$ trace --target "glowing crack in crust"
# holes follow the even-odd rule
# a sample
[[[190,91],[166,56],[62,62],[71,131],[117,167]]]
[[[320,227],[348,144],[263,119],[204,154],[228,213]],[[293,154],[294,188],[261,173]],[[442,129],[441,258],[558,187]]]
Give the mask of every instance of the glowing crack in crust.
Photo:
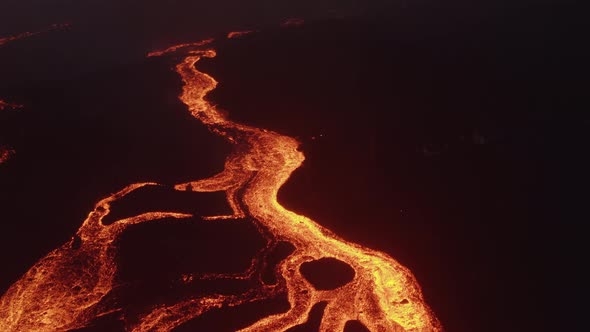
[[[215,50],[205,47],[210,41],[182,45],[153,53],[149,56],[184,53],[183,60],[175,67],[184,84],[180,98],[193,116],[204,124],[214,133],[223,137],[233,144],[235,151],[227,157],[223,171],[212,177],[175,185],[175,189],[202,192],[224,191],[234,216],[209,216],[212,220],[246,215],[254,219],[259,230],[267,240],[267,245],[252,260],[250,267],[240,274],[185,275],[182,280],[231,278],[254,280],[258,286],[239,295],[214,295],[190,298],[171,305],[155,306],[126,327],[132,331],[168,331],[215,308],[230,307],[286,294],[291,308],[286,312],[265,317],[240,331],[281,331],[306,322],[311,309],[317,303],[327,301],[320,327],[321,332],[343,331],[347,320],[358,320],[371,331],[443,331],[442,326],[424,301],[419,285],[409,270],[387,255],[343,240],[311,219],[285,209],[276,199],[279,189],[304,160],[304,155],[298,150],[299,144],[295,139],[272,131],[251,127],[230,121],[217,108],[206,101],[205,96],[218,85],[212,77],[196,69],[195,64],[203,57],[215,57]],[[152,212],[121,220],[105,226],[101,219],[109,213],[110,204],[137,188],[156,183],[142,183],[131,185],[99,202],[70,242],[55,250],[36,264],[0,298],[0,331],[61,331],[85,326],[96,317],[117,309],[105,307],[100,301],[112,290],[117,267],[114,261],[114,240],[130,225],[168,217],[183,218],[190,215],[175,213]],[[303,263],[329,257],[348,263],[356,273],[352,281],[334,290],[316,290],[302,275],[299,268]],[[280,240],[294,244],[295,250],[276,267],[277,283],[270,285],[263,283],[260,271],[268,254]]]

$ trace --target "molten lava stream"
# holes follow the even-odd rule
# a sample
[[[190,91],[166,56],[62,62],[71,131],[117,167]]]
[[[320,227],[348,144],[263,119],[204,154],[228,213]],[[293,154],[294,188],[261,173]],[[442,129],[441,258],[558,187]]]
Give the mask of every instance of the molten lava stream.
[[[209,41],[182,45],[149,54],[155,56],[184,51],[185,57],[175,68],[185,84],[180,98],[194,117],[234,145],[234,151],[226,160],[224,170],[213,177],[176,185],[174,189],[204,192],[224,191],[234,214],[230,216],[211,216],[206,219],[223,219],[248,216],[256,220],[257,226],[268,241],[268,245],[257,254],[248,270],[236,275],[211,274],[189,277],[202,279],[235,278],[257,281],[258,286],[242,294],[195,297],[170,305],[157,306],[127,326],[131,331],[168,331],[214,308],[235,306],[287,293],[291,308],[286,312],[266,317],[239,331],[282,331],[305,322],[313,306],[321,302],[327,302],[319,330],[325,332],[343,331],[346,321],[358,320],[371,331],[442,331],[442,327],[423,299],[420,288],[410,271],[386,254],[345,241],[310,219],[285,209],[277,200],[278,190],[305,159],[295,139],[268,130],[251,127],[230,121],[217,109],[205,100],[206,94],[216,87],[217,82],[210,76],[197,70],[195,64],[203,57],[215,57],[215,50],[206,47]],[[54,251],[40,261],[9,289],[0,301],[0,328],[4,331],[59,331],[86,326],[94,318],[117,308],[105,308],[101,301],[112,289],[116,270],[113,241],[130,225],[166,217],[181,218],[189,216],[184,214],[152,212],[121,220],[105,226],[101,219],[109,213],[110,204],[139,187],[156,184],[133,184],[98,203],[71,242]],[[333,258],[349,264],[355,273],[352,281],[334,290],[317,290],[300,272],[300,265],[324,258]],[[294,244],[295,250],[275,268],[280,282],[269,286],[262,281],[261,270],[268,253],[280,240]],[[73,264],[79,260],[84,264]]]

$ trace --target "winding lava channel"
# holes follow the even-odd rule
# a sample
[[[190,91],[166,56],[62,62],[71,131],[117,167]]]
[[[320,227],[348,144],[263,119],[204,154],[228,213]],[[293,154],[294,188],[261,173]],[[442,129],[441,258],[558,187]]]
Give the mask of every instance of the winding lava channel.
[[[272,131],[252,127],[232,122],[204,98],[217,84],[214,78],[196,69],[195,65],[202,57],[214,57],[216,53],[209,45],[212,39],[197,43],[180,45],[148,55],[153,56],[182,53],[182,61],[175,67],[184,84],[180,99],[192,114],[214,133],[227,139],[235,147],[226,160],[224,170],[212,177],[176,185],[174,189],[207,192],[224,191],[234,214],[229,216],[210,216],[203,219],[225,219],[249,216],[269,242],[252,260],[250,268],[239,274],[208,274],[187,276],[186,282],[196,279],[244,279],[257,281],[257,287],[239,295],[216,295],[188,298],[177,303],[157,306],[138,317],[126,319],[127,331],[168,331],[214,308],[229,307],[278,296],[287,292],[290,310],[265,317],[240,331],[281,331],[306,322],[311,308],[319,302],[328,302],[321,321],[320,332],[342,332],[348,320],[358,320],[371,331],[443,331],[442,326],[424,301],[419,285],[409,270],[387,255],[343,240],[311,219],[285,209],[276,199],[279,189],[304,160],[304,155],[298,150],[299,144],[295,139]],[[10,287],[0,300],[0,331],[65,331],[89,325],[95,318],[121,309],[109,307],[105,299],[115,284],[117,268],[115,240],[127,227],[152,220],[188,218],[188,214],[165,212],[151,212],[105,224],[101,221],[109,212],[111,203],[141,187],[159,184],[153,183],[136,183],[129,186],[97,203],[72,239],[37,262],[23,277]],[[334,290],[317,290],[300,272],[301,264],[324,258],[334,258],[350,265],[356,271],[353,280]],[[277,283],[269,285],[262,281],[260,271],[268,254],[280,240],[294,244],[296,250],[276,266]]]

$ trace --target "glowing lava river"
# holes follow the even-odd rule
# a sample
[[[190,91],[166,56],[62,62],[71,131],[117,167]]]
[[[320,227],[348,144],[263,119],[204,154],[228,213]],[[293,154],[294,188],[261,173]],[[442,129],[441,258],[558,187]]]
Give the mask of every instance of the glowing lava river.
[[[217,53],[210,47],[211,39],[194,44],[185,44],[149,54],[155,56],[172,54],[182,59],[175,69],[185,83],[180,98],[194,117],[208,127],[212,133],[222,136],[232,144],[233,152],[227,157],[224,169],[212,177],[174,185],[177,191],[224,192],[234,215],[205,217],[203,222],[213,219],[219,222],[238,217],[248,217],[255,221],[257,227],[267,240],[267,244],[252,260],[250,267],[241,273],[195,275],[190,278],[213,279],[241,279],[255,281],[256,287],[238,295],[214,295],[190,297],[173,304],[161,304],[130,320],[125,320],[127,331],[168,331],[213,309],[236,306],[286,294],[291,308],[283,313],[269,315],[240,330],[244,332],[255,331],[282,331],[306,322],[312,307],[319,302],[327,302],[321,322],[320,331],[342,331],[349,320],[359,321],[371,331],[443,331],[442,326],[424,301],[420,287],[410,271],[388,255],[345,241],[309,218],[287,210],[277,202],[277,192],[304,160],[298,141],[278,133],[233,122],[204,98],[218,84],[212,77],[196,69],[195,64],[203,57],[214,57]],[[39,261],[8,289],[0,301],[0,331],[66,331],[87,326],[95,319],[120,309],[105,304],[104,298],[114,289],[117,271],[115,241],[128,226],[165,218],[186,219],[190,214],[167,212],[149,212],[107,224],[102,219],[109,214],[111,204],[138,188],[159,185],[155,183],[139,183],[130,185],[98,202],[71,240]],[[353,280],[333,290],[317,290],[301,273],[301,264],[331,257],[347,264],[354,270]],[[277,283],[268,285],[262,280],[260,271],[269,251],[281,241],[290,242],[296,249],[276,266]]]

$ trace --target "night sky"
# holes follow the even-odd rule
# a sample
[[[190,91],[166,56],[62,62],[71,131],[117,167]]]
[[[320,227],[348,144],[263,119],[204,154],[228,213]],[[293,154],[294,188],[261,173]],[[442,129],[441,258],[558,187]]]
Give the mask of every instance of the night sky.
[[[21,109],[0,111],[0,146],[11,146],[17,153],[0,167],[0,224],[2,228],[0,289],[2,293],[41,257],[71,238],[97,200],[129,184],[143,180],[171,184],[210,176],[220,170],[231,147],[192,118],[177,98],[182,84],[173,69],[174,59],[144,57],[150,51],[179,43],[224,36],[228,31],[254,29],[259,33],[217,43],[218,57],[201,61],[197,66],[221,83],[209,96],[212,102],[228,112],[231,120],[274,130],[297,138],[307,159],[278,194],[283,206],[308,216],[346,239],[387,253],[412,270],[423,289],[426,300],[448,331],[582,331],[583,319],[581,290],[584,234],[587,135],[590,124],[583,116],[582,96],[587,78],[582,12],[566,1],[389,1],[152,1],[3,1],[0,5],[0,38],[63,23],[70,25],[0,46],[0,100],[24,105]],[[234,226],[141,226],[121,238],[121,281],[132,286],[118,295],[131,307],[158,300],[169,290],[161,281],[175,274],[202,271],[240,271],[262,241],[255,229],[242,222]],[[127,216],[159,208],[206,214],[222,213],[228,209],[221,194],[183,195],[166,189],[140,194],[122,202],[115,216]],[[251,315],[258,308],[245,308],[240,312],[214,313],[177,331],[190,331],[206,325],[212,331],[232,331],[236,326],[216,326]],[[306,19],[302,27],[280,28],[281,21],[295,17]],[[235,291],[248,285],[203,285],[212,292],[220,287]]]

